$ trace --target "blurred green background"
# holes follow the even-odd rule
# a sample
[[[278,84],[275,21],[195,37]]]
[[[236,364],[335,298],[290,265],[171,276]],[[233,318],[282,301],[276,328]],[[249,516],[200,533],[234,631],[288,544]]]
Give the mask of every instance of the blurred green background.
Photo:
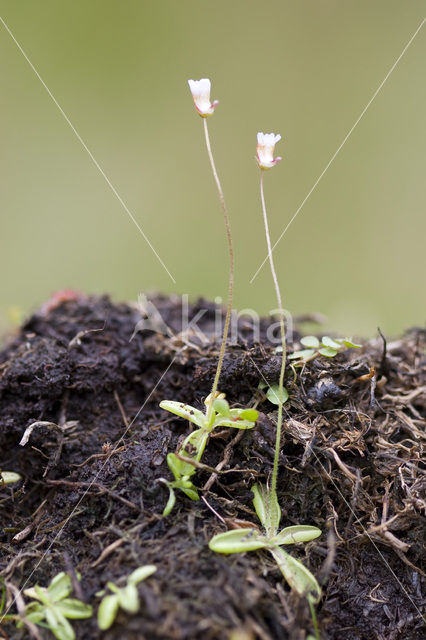
[[[265,178],[272,236],[277,239],[425,16],[425,1],[375,0],[215,0],[119,0],[2,0],[0,14],[175,278],[173,283],[118,201],[3,25],[0,29],[1,125],[1,176],[0,325],[4,330],[17,307],[27,313],[45,301],[54,290],[70,287],[92,293],[110,292],[114,298],[136,300],[138,293],[151,290],[226,297],[228,256],[222,218],[204,146],[201,119],[195,114],[186,79],[212,78],[212,97],[221,102],[209,124],[212,143],[232,219],[237,265],[235,307],[251,307],[263,313],[276,306],[267,264],[252,284],[248,282],[266,255],[258,190],[258,171],[254,159],[257,130],[280,132],[283,137],[276,150],[284,160]],[[286,307],[294,313],[320,311],[328,315],[328,327],[343,334],[374,335],[378,325],[389,335],[424,321],[424,259],[425,231],[424,127],[426,23],[276,248],[275,255]]]

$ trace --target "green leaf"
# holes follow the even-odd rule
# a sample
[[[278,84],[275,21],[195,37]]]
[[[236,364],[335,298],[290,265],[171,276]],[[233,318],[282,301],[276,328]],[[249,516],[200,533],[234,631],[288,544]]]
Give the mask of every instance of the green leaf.
[[[299,561],[291,556],[279,547],[269,549],[284,577],[292,589],[294,589],[300,596],[311,597],[314,602],[318,602],[321,596],[321,590],[317,581],[310,571]]]
[[[273,542],[279,545],[293,544],[301,542],[308,542],[320,536],[322,532],[319,528],[307,525],[296,525],[287,527],[280,531],[274,538]]]
[[[281,512],[276,493],[272,491],[263,485],[254,485],[251,489],[254,495],[253,504],[260,521],[265,529],[268,538],[274,536],[277,532],[281,516]]]
[[[131,573],[127,579],[127,583],[136,585],[150,576],[157,571],[157,567],[154,565],[146,565],[138,568]]]
[[[269,401],[273,404],[278,405],[281,403],[285,403],[288,399],[289,395],[286,388],[284,386],[280,394],[279,384],[275,384],[270,386],[266,394]]]
[[[221,419],[214,423],[213,428],[221,427],[225,427],[241,429],[250,429],[254,427],[255,423],[251,421],[243,420],[239,420]]]
[[[264,493],[262,485],[253,485],[251,490],[254,495],[253,504],[255,508],[256,513],[262,525],[265,530],[267,527],[267,507],[266,503],[264,499]]]
[[[127,584],[124,588],[120,589],[118,596],[119,602],[120,607],[124,610],[130,613],[136,613],[139,609],[139,598],[137,588],[135,584]]]
[[[7,471],[5,471],[0,473],[0,487],[2,483],[6,484],[15,483],[21,480],[22,478],[23,477],[19,474],[14,472]]]
[[[241,419],[246,420],[252,422],[256,422],[259,416],[259,412],[256,410],[251,408],[247,408],[247,409],[240,410],[240,411],[239,415]]]
[[[258,389],[262,390],[263,389],[267,387],[268,386],[267,383],[262,380],[261,380],[258,385]],[[282,350],[282,347],[281,348]]]
[[[24,594],[25,593],[31,597],[36,598],[42,602],[44,604],[50,604],[50,598],[48,594],[47,593],[47,589],[42,587],[37,586],[39,585],[34,585],[33,589],[24,590]],[[30,595],[31,590],[35,595]]]
[[[106,587],[116,594],[119,594],[120,590],[120,588],[110,581],[108,581],[106,585]]]
[[[212,426],[212,430],[218,427],[228,427],[242,429],[252,429],[255,425],[255,421],[250,420],[246,419],[242,419],[241,414],[244,410],[238,409],[230,409],[230,415],[228,418],[222,417],[219,414],[216,418]]]
[[[337,343],[338,342],[345,345],[346,347],[351,348],[360,348],[363,346],[356,343],[352,342],[352,339],[344,338],[342,339],[337,339]]]
[[[334,349],[330,347],[324,347],[318,350],[319,354],[320,354],[327,357],[333,357],[337,355],[337,351]]]
[[[301,344],[306,347],[316,349],[320,346],[320,343],[317,337],[313,336],[304,336],[300,341]]]
[[[34,599],[41,600],[46,603],[46,598],[44,594],[45,591],[48,591],[45,589],[43,589],[40,594],[40,587],[37,586],[39,585],[35,585],[35,587],[31,587],[23,590],[23,593],[28,597]]]
[[[71,593],[72,589],[71,579],[70,579],[69,575],[63,572],[61,572],[53,578],[48,587],[47,592],[49,598],[51,602],[56,602],[63,599]]]
[[[49,607],[45,607],[45,615],[48,626],[54,635],[58,640],[75,640],[75,634],[70,624],[57,608]]]
[[[179,481],[182,477],[186,477],[191,475],[195,473],[195,467],[189,464],[184,462],[178,458],[174,453],[169,453],[167,456],[167,463],[176,481]]]
[[[176,488],[181,488],[181,481],[185,481],[195,474],[196,470],[195,466],[190,463],[180,459],[173,453],[169,453],[166,458],[169,467],[173,474],[175,481],[171,484]],[[196,460],[198,460],[201,456],[196,455],[192,456],[182,448],[179,453],[184,456]]]
[[[105,630],[109,629],[112,625],[114,621],[118,611],[119,605],[119,599],[117,595],[106,595],[102,600],[99,607],[97,617],[98,621],[98,625],[100,629]]]
[[[206,417],[204,413],[197,409],[189,405],[183,403],[172,401],[166,401],[166,400],[159,403],[161,408],[170,412],[193,423],[202,428],[206,425]]]
[[[25,615],[40,613],[42,614],[42,618],[40,619],[44,618],[44,606],[38,602],[31,602],[26,606],[25,611]],[[26,593],[26,590],[24,590],[24,593]]]
[[[25,610],[25,618],[31,622],[37,624],[45,619],[45,611],[43,607],[38,603],[30,603]],[[38,608],[32,607],[37,604]]]
[[[191,432],[185,439],[180,449],[179,453],[184,456],[193,458],[198,461],[200,460],[204,451],[210,432],[203,428]],[[192,475],[195,471],[193,466],[191,465],[193,471],[186,475]],[[189,463],[182,462],[181,464],[188,466]],[[189,452],[187,449],[188,446]]]
[[[322,345],[325,347],[330,347],[331,349],[338,350],[341,348],[341,345],[337,342],[332,339],[328,336],[324,336],[322,339]]]
[[[163,511],[163,517],[167,517],[169,515],[175,504],[176,498],[174,489],[178,489],[182,491],[191,499],[195,501],[199,500],[199,496],[196,488],[186,475],[183,477],[171,482],[165,481],[161,479],[166,485],[169,489],[169,498],[165,508]]]
[[[218,413],[225,416],[228,416],[230,411],[229,403],[223,398],[218,398],[214,401],[213,406],[214,410]]]
[[[315,350],[313,349],[306,349],[304,350],[296,351],[288,356],[289,361],[290,360],[295,360],[297,359],[306,360],[315,354]]]
[[[83,619],[92,617],[93,610],[91,606],[82,602],[79,600],[71,598],[67,598],[57,603],[56,607],[66,618],[75,619]]]
[[[185,486],[178,487],[190,498],[190,499],[194,501],[198,501],[200,499],[197,491],[195,487],[192,483],[188,481]]]
[[[245,528],[243,529],[238,529],[219,534],[213,537],[209,543],[209,548],[213,551],[224,554],[238,553],[242,552],[255,550],[268,547],[268,543],[267,539],[261,535],[255,528]]]

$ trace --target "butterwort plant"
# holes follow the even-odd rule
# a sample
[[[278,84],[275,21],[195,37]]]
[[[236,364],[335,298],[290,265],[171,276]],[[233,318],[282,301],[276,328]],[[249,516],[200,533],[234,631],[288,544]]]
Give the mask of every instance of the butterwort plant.
[[[302,596],[307,598],[314,618],[313,604],[321,597],[321,590],[317,581],[310,571],[299,561],[283,550],[281,546],[302,542],[307,542],[318,537],[322,533],[319,528],[307,525],[298,525],[286,527],[280,531],[281,510],[276,492],[283,417],[283,405],[288,396],[284,386],[286,359],[286,338],[283,307],[280,289],[273,258],[264,193],[264,173],[274,167],[282,158],[273,156],[275,145],[281,138],[280,134],[258,132],[257,137],[256,159],[260,170],[260,187],[261,205],[270,267],[280,316],[281,350],[282,358],[278,385],[274,386],[272,399],[278,406],[277,422],[273,468],[270,485],[255,485],[251,488],[254,495],[253,505],[263,528],[263,533],[254,527],[233,530],[213,536],[208,546],[215,552],[227,554],[262,549],[266,549],[271,553],[284,577],[292,589]]]
[[[174,477],[173,481],[161,479],[169,488],[169,499],[162,514],[168,516],[176,503],[175,489],[179,489],[192,500],[199,500],[199,495],[191,479],[196,471],[196,465],[200,461],[210,434],[216,427],[231,427],[243,429],[249,429],[254,426],[259,413],[253,409],[230,408],[223,394],[218,391],[218,386],[225,353],[231,317],[234,282],[234,255],[230,221],[222,187],[217,171],[211,147],[207,118],[213,115],[218,102],[210,100],[211,84],[210,79],[204,78],[200,80],[189,80],[188,84],[193,98],[196,111],[202,117],[207,152],[218,193],[224,221],[228,246],[229,264],[228,294],[224,327],[216,370],[211,391],[205,401],[206,409],[205,413],[184,403],[166,400],[159,403],[162,408],[187,420],[199,428],[187,435],[177,454],[170,453],[167,457],[168,466]]]
[[[281,157],[274,157],[275,144],[281,140],[281,135],[272,133],[266,134],[262,132],[258,132],[257,136],[256,157],[257,162],[260,169],[260,190],[261,204],[270,268],[274,286],[278,308],[282,349],[277,398],[278,410],[276,436],[273,469],[270,493],[272,502],[276,501],[276,487],[278,471],[278,465],[281,441],[283,405],[286,400],[284,388],[284,381],[286,361],[286,338],[284,318],[284,313],[280,288],[275,268],[270,236],[268,219],[264,194],[264,175],[266,171],[274,167],[277,163],[281,161]]]

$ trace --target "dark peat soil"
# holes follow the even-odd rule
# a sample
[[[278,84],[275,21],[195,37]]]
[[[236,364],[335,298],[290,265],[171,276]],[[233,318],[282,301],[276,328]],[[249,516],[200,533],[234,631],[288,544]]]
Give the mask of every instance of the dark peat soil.
[[[262,551],[230,556],[217,555],[208,549],[209,538],[227,528],[209,506],[232,528],[241,520],[256,523],[250,488],[255,481],[266,482],[272,467],[276,409],[257,388],[260,381],[277,382],[280,361],[266,337],[266,320],[256,343],[242,326],[237,342],[227,350],[220,386],[232,406],[257,406],[261,416],[254,431],[227,430],[210,440],[202,462],[210,467],[223,466],[214,479],[210,470],[198,470],[195,481],[206,501],[192,502],[179,492],[175,509],[168,519],[161,518],[168,491],[157,479],[170,476],[165,457],[188,431],[188,423],[159,409],[161,399],[178,400],[202,408],[215,372],[219,343],[214,337],[215,306],[202,300],[192,306],[191,311],[208,308],[198,324],[211,341],[201,345],[195,336],[181,334],[179,301],[161,296],[154,301],[170,331],[169,336],[142,328],[130,339],[141,316],[137,308],[102,298],[76,298],[52,303],[31,317],[0,352],[0,469],[21,473],[22,483],[0,487],[0,569],[10,612],[16,612],[12,594],[35,583],[45,587],[58,571],[81,572],[77,596],[97,606],[96,593],[110,580],[118,583],[139,565],[155,564],[159,570],[139,586],[141,608],[135,616],[120,612],[110,631],[100,633],[95,619],[72,622],[79,639],[303,640],[313,630],[308,605],[290,591],[269,555]],[[317,608],[321,640],[420,640],[426,636],[424,620],[425,467],[423,453],[425,438],[425,331],[415,328],[391,343],[379,337],[330,359],[320,357],[295,372],[288,366],[285,380],[288,390],[278,486],[284,524],[312,524],[324,532],[316,541],[286,548],[308,566],[323,586],[323,597]],[[30,638],[30,631],[7,622],[0,628],[0,638]],[[25,446],[18,445],[27,427],[35,422],[54,423],[35,426]],[[49,631],[40,628],[41,638],[53,637]]]

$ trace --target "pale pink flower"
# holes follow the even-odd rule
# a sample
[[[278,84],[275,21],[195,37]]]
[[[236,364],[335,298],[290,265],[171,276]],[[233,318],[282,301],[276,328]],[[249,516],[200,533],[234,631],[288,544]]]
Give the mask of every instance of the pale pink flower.
[[[274,133],[265,134],[262,132],[258,132],[257,137],[256,158],[260,168],[264,170],[272,168],[276,164],[283,158],[279,157],[274,158],[274,149],[275,145],[281,138],[280,134],[275,135]]]
[[[193,97],[195,106],[200,116],[204,118],[210,116],[214,113],[214,110],[218,103],[217,99],[212,103],[210,100],[211,83],[210,79],[205,78],[198,80],[188,80],[189,87]]]

